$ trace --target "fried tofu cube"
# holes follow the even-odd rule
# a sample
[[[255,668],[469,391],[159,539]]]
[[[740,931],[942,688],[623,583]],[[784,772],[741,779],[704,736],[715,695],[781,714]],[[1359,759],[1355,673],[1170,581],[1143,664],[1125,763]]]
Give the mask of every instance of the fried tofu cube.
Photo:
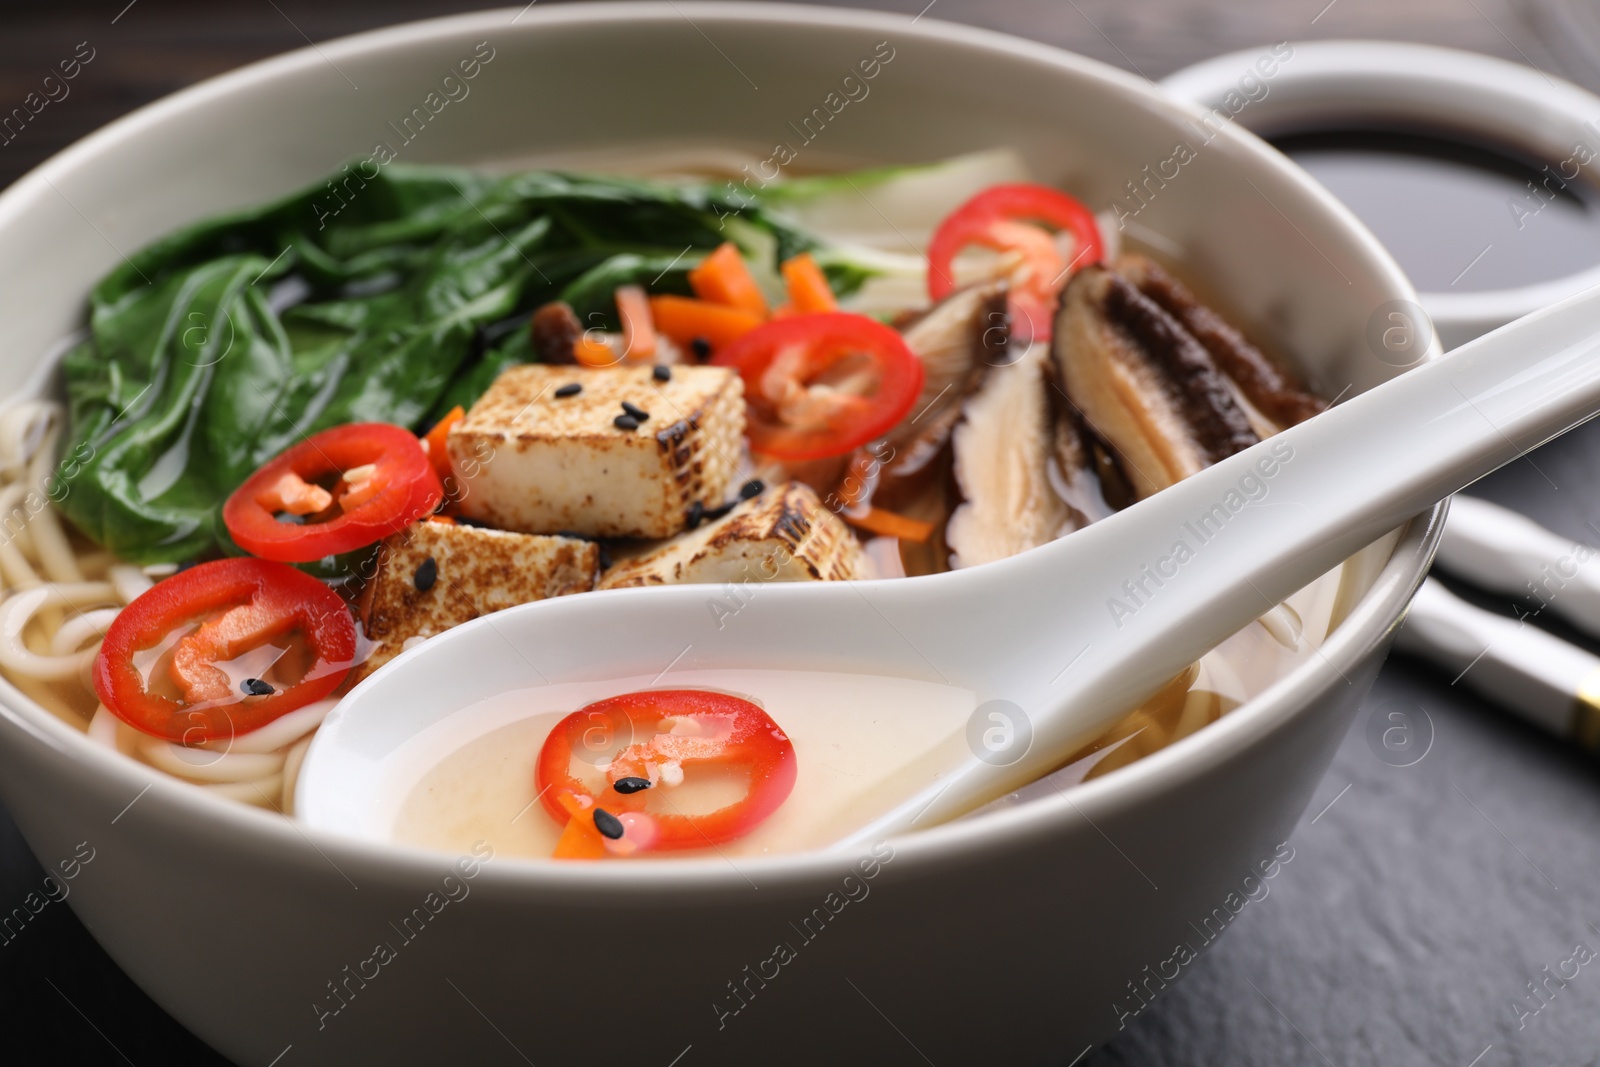
[[[649,365],[596,368],[534,364],[507,368],[449,434],[447,447],[464,492],[460,513],[499,528],[534,533],[572,532],[591,537],[665,538],[684,529],[693,503],[711,507],[725,498],[742,452],[744,408],[742,381],[731,368],[677,365],[666,382],[655,378]],[[625,404],[649,417],[628,428]]]
[[[619,562],[604,572],[598,587],[603,589],[668,584],[834,580],[863,577],[864,557],[859,541],[839,517],[822,504],[814,491],[798,481],[772,487],[734,507],[728,514],[682,534],[652,550]]]
[[[370,657],[356,669],[362,678],[402,652],[409,640],[425,638],[478,617],[523,603],[593,589],[600,552],[595,543],[570,537],[531,535],[425,520],[388,537],[380,546],[373,578],[368,582],[358,606],[366,637],[378,644]]]

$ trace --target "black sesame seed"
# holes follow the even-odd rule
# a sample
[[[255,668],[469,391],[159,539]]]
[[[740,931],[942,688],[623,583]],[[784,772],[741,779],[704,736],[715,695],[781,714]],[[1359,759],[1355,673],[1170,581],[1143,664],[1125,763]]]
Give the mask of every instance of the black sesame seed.
[[[741,487],[739,495],[741,499],[748,500],[762,493],[766,488],[764,482],[759,479],[753,479],[748,481]]]
[[[632,794],[651,787],[652,783],[648,778],[633,776],[627,776],[619,779],[613,783],[613,788],[618,792],[624,794]]]
[[[697,527],[704,521],[705,513],[705,508],[701,501],[697,500],[692,503],[688,509],[686,519],[688,528],[693,529]]]
[[[704,520],[710,521],[722,518],[732,511],[739,501],[728,501],[712,509],[706,509],[704,513]]]
[[[240,688],[245,695],[254,696],[265,696],[272,695],[276,689],[269,683],[259,678],[247,678],[241,683]]]
[[[438,566],[435,557],[429,556],[419,565],[414,573],[413,580],[416,589],[421,592],[428,592],[435,584],[438,577]]]
[[[711,346],[708,340],[700,337],[692,338],[690,346],[692,352],[697,359],[703,360],[708,359],[711,354]]]
[[[672,370],[670,366],[665,364],[656,364],[652,370],[652,376],[655,381],[660,382],[667,382],[671,380],[672,374]]]
[[[640,422],[646,421],[650,418],[649,413],[628,401],[623,400],[620,405],[626,414]]]
[[[573,382],[564,385],[555,390],[554,396],[558,398],[567,398],[577,395],[582,392],[583,387],[581,383]]]
[[[622,838],[624,834],[624,828],[618,818],[602,808],[596,808],[593,815],[593,821],[598,831],[608,839],[615,840]]]
[[[630,415],[624,414],[615,417],[613,421],[615,426],[620,429],[627,430],[637,430],[639,425],[639,421]]]

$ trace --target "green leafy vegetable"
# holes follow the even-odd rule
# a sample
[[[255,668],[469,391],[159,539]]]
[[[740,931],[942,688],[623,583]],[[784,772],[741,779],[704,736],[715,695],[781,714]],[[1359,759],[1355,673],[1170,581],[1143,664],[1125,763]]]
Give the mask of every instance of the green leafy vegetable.
[[[448,169],[390,165],[370,179],[339,178],[263,208],[206,221],[147,247],[98,285],[90,299],[90,338],[64,361],[73,448],[86,445],[94,456],[69,479],[62,509],[86,534],[125,559],[146,563],[184,560],[229,546],[219,515],[221,502],[256,467],[308,433],[349,421],[383,421],[421,428],[456,403],[469,404],[505,366],[535,358],[522,325],[533,308],[557,297],[571,301],[585,321],[615,323],[610,294],[622,282],[643,282],[653,290],[687,292],[686,273],[709,249],[733,239],[762,272],[774,273],[780,259],[823,246],[801,229],[713,184],[684,185],[544,172],[495,177]],[[873,268],[823,256],[835,283],[848,292]]]

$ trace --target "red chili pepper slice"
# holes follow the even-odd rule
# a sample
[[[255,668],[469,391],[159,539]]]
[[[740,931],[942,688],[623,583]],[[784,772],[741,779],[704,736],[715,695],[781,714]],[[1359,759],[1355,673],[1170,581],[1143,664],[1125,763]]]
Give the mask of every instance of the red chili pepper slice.
[[[737,368],[744,382],[747,405],[747,431],[752,449],[781,459],[804,460],[841,455],[884,434],[907,414],[922,389],[925,368],[897,331],[864,315],[837,312],[797,315],[771,321],[743,335],[718,353],[713,363]]]
[[[235,542],[244,550],[262,558],[285,562],[309,562],[370,545],[432,513],[444,495],[440,479],[417,437],[401,427],[379,423],[360,423],[334,427],[312,436],[263,465],[231,495],[223,507],[223,520]]]
[[[354,619],[346,603],[321,581],[284,564],[249,558],[236,558],[203,563],[159,582],[124,608],[109,626],[94,666],[94,685],[99,698],[116,717],[146,734],[188,744],[244,734],[331,693],[344,679],[353,664],[356,647]],[[271,693],[248,694],[241,689],[246,674],[258,691],[270,685]]]
[[[1017,261],[1010,269],[1009,305],[1012,335],[1021,341],[1050,339],[1057,299],[1070,273],[1104,258],[1103,242],[1093,212],[1075,197],[1045,186],[1019,183],[995,185],[977,194],[951,213],[938,227],[928,247],[928,285],[930,297],[937,302],[956,289],[952,264],[959,252],[973,243],[1015,256]],[[1072,234],[1078,244],[1070,263],[1049,233],[1040,223]]]
[[[749,833],[780,806],[793,788],[797,770],[792,742],[762,708],[748,700],[716,691],[686,689],[639,691],[595,702],[559,721],[546,740],[537,761],[536,786],[545,809],[566,828],[556,854],[560,858],[589,858],[720,845]],[[730,771],[746,778],[745,795],[715,811],[686,814],[671,801],[674,780],[689,781],[701,774],[727,775]],[[610,757],[603,774],[593,765]]]

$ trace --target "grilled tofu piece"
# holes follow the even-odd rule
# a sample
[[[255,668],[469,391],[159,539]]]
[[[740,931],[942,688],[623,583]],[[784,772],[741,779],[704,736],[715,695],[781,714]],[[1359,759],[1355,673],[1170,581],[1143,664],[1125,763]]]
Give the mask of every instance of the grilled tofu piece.
[[[803,483],[791,482],[774,486],[734,507],[728,514],[685,533],[648,552],[616,563],[603,574],[598,587],[605,589],[647,585],[853,579],[862,576],[864,560],[859,541],[839,517],[821,503],[815,492]]]
[[[483,615],[527,602],[594,589],[600,551],[595,543],[575,538],[529,535],[425,520],[392,535],[380,545],[375,573],[364,590],[358,609],[367,638],[378,643],[370,658],[357,668],[357,677],[364,677],[399,654],[410,639],[428,637]]]
[[[744,420],[743,385],[735,371],[724,367],[677,366],[668,381],[654,379],[650,365],[590,368],[525,364],[505,370],[448,436],[448,450],[464,492],[460,513],[498,528],[533,533],[573,532],[587,536],[665,538],[684,529],[693,503],[711,507],[725,498],[741,453]],[[649,415],[633,428],[616,424],[626,405]]]

